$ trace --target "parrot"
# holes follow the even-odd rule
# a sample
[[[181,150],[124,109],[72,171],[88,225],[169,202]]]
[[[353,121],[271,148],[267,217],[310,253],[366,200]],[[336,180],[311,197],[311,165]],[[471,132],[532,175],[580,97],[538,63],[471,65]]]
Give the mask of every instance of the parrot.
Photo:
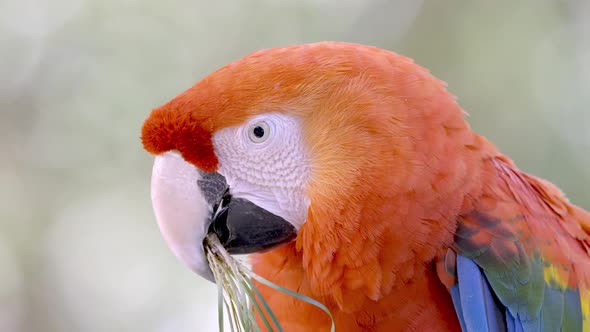
[[[320,301],[331,311],[337,331],[590,331],[590,213],[570,202],[562,191],[548,181],[521,171],[514,162],[468,124],[466,114],[442,81],[408,57],[378,47],[346,42],[327,41],[258,50],[214,71],[189,88],[149,113],[141,128],[141,143],[154,158],[151,180],[151,199],[155,218],[165,242],[177,258],[198,275],[215,283],[202,243],[208,234],[215,233],[229,254],[249,257],[254,272],[278,285]],[[320,309],[264,286],[260,290],[285,331],[330,331],[331,318]]]

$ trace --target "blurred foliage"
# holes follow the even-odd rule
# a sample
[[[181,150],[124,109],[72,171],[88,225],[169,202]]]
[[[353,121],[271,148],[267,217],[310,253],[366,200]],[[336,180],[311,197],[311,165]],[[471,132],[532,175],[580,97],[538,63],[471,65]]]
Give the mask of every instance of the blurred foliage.
[[[161,238],[150,209],[149,186],[152,158],[142,150],[139,140],[140,127],[151,108],[165,102],[219,66],[260,48],[325,40],[341,40],[376,45],[411,57],[446,82],[470,116],[471,125],[512,157],[521,168],[558,184],[576,204],[590,208],[590,65],[590,1],[496,1],[492,2],[389,0],[271,0],[223,1],[181,0],[173,2],[126,0],[1,0],[0,5],[0,122],[2,158],[0,171],[0,331],[212,331],[216,329],[215,288],[191,273],[173,258]]]

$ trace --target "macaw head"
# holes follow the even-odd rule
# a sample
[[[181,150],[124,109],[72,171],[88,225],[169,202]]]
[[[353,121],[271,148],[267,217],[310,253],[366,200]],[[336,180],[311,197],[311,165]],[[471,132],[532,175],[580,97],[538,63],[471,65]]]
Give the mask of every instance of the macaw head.
[[[226,249],[233,254],[262,252],[294,241],[309,272],[319,278],[326,263],[339,261],[330,268],[352,269],[372,260],[393,266],[395,262],[379,256],[381,251],[390,249],[400,253],[391,260],[399,261],[418,256],[426,258],[434,254],[428,243],[452,239],[452,227],[432,222],[458,209],[462,202],[462,194],[450,201],[440,198],[454,195],[468,181],[454,181],[469,176],[460,159],[449,146],[463,143],[469,128],[463,119],[463,113],[442,83],[409,59],[385,50],[348,43],[326,42],[258,51],[217,70],[169,102],[152,111],[142,127],[142,141],[146,150],[155,155],[152,179],[152,200],[156,218],[166,241],[174,253],[193,270],[207,279],[213,280],[204,255],[203,241],[207,233],[215,232]],[[390,273],[381,277],[380,286],[391,285],[395,276]],[[434,211],[436,215],[426,216],[422,211]]]

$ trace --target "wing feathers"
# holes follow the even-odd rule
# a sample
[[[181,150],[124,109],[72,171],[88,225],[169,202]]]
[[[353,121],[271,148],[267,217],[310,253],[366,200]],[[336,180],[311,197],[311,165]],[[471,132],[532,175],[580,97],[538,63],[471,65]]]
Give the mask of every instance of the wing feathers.
[[[497,304],[490,291],[490,286],[478,266],[471,260],[459,255],[457,257],[457,269],[460,305],[466,331],[505,331],[505,327],[504,316],[499,309]]]

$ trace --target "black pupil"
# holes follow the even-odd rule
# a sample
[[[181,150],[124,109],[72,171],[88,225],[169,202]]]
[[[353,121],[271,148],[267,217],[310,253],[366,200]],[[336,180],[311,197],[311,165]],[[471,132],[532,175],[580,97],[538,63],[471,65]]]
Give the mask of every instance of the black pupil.
[[[264,135],[264,129],[260,126],[256,126],[253,130],[253,134],[258,138],[262,138]]]

